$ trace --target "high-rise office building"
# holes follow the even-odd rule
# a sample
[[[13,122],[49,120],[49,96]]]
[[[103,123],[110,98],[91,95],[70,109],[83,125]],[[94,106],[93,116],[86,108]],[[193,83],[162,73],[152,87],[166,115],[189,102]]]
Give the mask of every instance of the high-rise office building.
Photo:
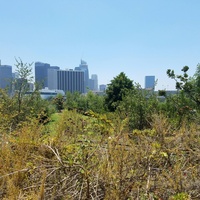
[[[85,89],[84,78],[84,71],[76,70],[58,70],[57,73],[57,89],[59,90],[63,90],[65,92],[69,91],[73,93],[73,92],[77,91],[81,93],[84,93]]]
[[[56,90],[57,88],[57,72],[60,68],[56,66],[51,66],[48,70],[48,88],[51,90]]]
[[[76,67],[75,70],[79,70],[84,72],[84,86],[85,84],[84,92],[87,92],[87,88],[89,87],[89,72],[87,63],[85,61],[81,60],[81,62],[79,66],[80,67]]]
[[[94,80],[93,79],[89,79],[89,84],[88,89],[94,91]]]
[[[94,82],[94,86],[93,89],[94,91],[98,91],[98,76],[96,74],[92,74],[91,77],[91,78]]]
[[[0,88],[4,88],[2,89],[8,88],[10,92],[11,90],[12,74],[12,66],[6,65],[0,65]]]
[[[105,92],[107,86],[103,84],[101,84],[100,86],[99,84],[99,89],[101,92]]]
[[[41,86],[43,88],[48,87],[48,69],[50,68],[50,64],[47,63],[37,62],[35,64],[35,82]]]
[[[155,76],[145,76],[145,89],[152,90],[156,89],[155,88]]]

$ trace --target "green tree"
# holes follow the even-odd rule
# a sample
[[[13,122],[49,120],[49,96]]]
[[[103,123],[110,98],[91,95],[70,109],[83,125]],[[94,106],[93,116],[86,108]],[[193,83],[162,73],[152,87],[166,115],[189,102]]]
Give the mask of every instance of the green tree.
[[[94,111],[92,112],[100,113],[104,112],[104,97],[93,93],[94,92],[90,91],[85,95],[83,95],[77,92],[71,93],[72,92],[67,92],[66,97],[65,107],[70,110],[75,109],[82,112],[82,111],[84,112],[90,110]]]
[[[189,124],[193,121],[199,119],[197,118],[197,114],[194,110],[195,106],[195,104],[190,98],[186,96],[184,92],[179,92],[178,94],[166,96],[166,100],[159,105],[161,113],[163,113],[167,118],[171,124],[173,126],[177,127],[181,127],[182,123],[189,122],[188,124]]]
[[[153,93],[149,91],[143,90],[142,89],[140,85],[135,85],[134,87],[135,89],[131,91],[125,96],[124,95],[123,99],[117,109],[122,116],[123,112],[125,116],[128,117],[129,121],[129,128],[130,130],[137,129],[141,130],[147,128],[149,128],[152,120],[152,115],[155,114],[158,110],[158,105],[159,103],[156,95]]]
[[[174,70],[168,69],[167,72],[168,77],[176,81],[176,89],[178,90],[177,95],[169,97],[167,97],[166,101],[166,105],[165,112],[171,121],[173,121],[180,127],[181,123],[186,120],[188,122],[190,122],[198,119],[197,115],[200,107],[200,66],[198,63],[196,73],[191,78],[188,74],[189,67],[188,66],[184,66],[181,71],[184,73],[180,75],[175,74]]]
[[[27,82],[31,82],[33,80],[32,73],[32,67],[31,69],[32,64],[23,63],[21,59],[19,57],[19,60],[15,59],[16,61],[16,65],[15,63],[16,68],[16,72],[18,76],[18,78],[16,79],[14,79],[14,90],[15,88],[14,94],[17,98],[17,102],[18,114],[22,113],[21,112],[23,99],[25,95],[29,89],[29,83]]]
[[[55,105],[58,112],[61,112],[64,108],[64,96],[62,94],[58,94],[53,100],[53,102]]]
[[[181,75],[176,75],[174,72],[174,70],[168,69],[167,72],[168,77],[175,80],[176,82],[176,89],[183,93],[188,97],[192,100],[191,101],[195,102],[196,106],[200,107],[200,64],[198,64],[197,67],[196,72],[193,77],[189,77],[188,73],[189,67],[188,66],[184,66],[181,71],[184,73]]]
[[[71,110],[75,109],[81,111],[86,111],[87,109],[87,104],[86,99],[84,95],[80,94],[81,93],[77,91],[73,93],[69,92],[66,93],[66,99],[65,104],[64,104],[67,109]]]
[[[72,93],[68,91],[66,94],[66,100],[64,105],[67,109],[71,110],[73,109],[77,109],[78,105],[78,99],[80,98],[80,94],[81,93],[77,92]]]
[[[105,104],[108,110],[112,112],[115,111],[119,104],[122,100],[125,95],[130,91],[134,89],[133,82],[126,76],[124,72],[121,72],[119,75],[114,78],[108,86],[107,91],[106,89]]]
[[[31,66],[32,64],[23,63],[21,59],[17,60],[16,58],[16,66],[17,70],[16,71],[18,74],[18,78],[13,80],[12,82],[13,88],[14,90],[12,95],[10,96],[6,91],[1,89],[0,92],[0,116],[5,116],[5,118],[0,120],[0,127],[1,129],[1,125],[5,130],[9,130],[11,131],[15,129],[21,125],[21,122],[30,121],[32,117],[33,118],[38,118],[42,123],[45,116],[45,120],[51,114],[51,110],[49,108],[49,103],[41,98],[37,88],[34,91],[27,94],[29,90],[29,82],[32,81],[32,75],[31,77],[32,71]]]
[[[104,97],[102,96],[100,96],[96,94],[91,91],[89,91],[85,97],[86,98],[87,106],[87,110],[92,110],[93,112],[100,113],[104,112]]]
[[[1,114],[7,116],[7,122],[9,123],[4,124],[6,130],[9,127],[10,130],[16,127],[16,126],[20,121],[24,121],[29,114],[30,113],[32,113],[30,107],[32,105],[29,101],[33,99],[33,96],[31,97],[26,96],[26,93],[29,89],[28,81],[32,81],[31,70],[32,72],[31,66],[32,64],[23,63],[21,59],[19,58],[20,59],[15,59],[16,61],[16,65],[15,63],[16,69],[16,73],[18,74],[18,78],[14,79],[11,81],[12,89],[12,95],[10,95],[4,90],[0,90],[0,94],[2,97],[0,101],[1,107]]]
[[[166,90],[158,90],[158,96],[162,96],[166,97]]]

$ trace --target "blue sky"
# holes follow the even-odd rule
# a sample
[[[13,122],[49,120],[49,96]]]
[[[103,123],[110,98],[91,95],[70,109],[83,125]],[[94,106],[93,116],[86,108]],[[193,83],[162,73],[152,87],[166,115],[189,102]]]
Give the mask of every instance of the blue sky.
[[[87,61],[89,68],[90,74],[97,74],[99,79],[99,84],[106,84],[122,71],[131,79],[144,86],[144,77],[147,75],[155,75],[158,80],[156,89],[174,89],[174,82],[167,77],[166,72],[167,68],[174,69],[178,74],[182,67],[186,65],[190,67],[190,75],[194,74],[197,65],[200,61],[200,0],[104,0],[4,0],[0,0],[0,57],[2,64],[8,64],[14,66],[15,62],[15,57],[19,57],[25,62],[31,63],[37,61],[45,62],[59,66],[63,69],[68,68],[73,68],[79,65],[81,59]]]

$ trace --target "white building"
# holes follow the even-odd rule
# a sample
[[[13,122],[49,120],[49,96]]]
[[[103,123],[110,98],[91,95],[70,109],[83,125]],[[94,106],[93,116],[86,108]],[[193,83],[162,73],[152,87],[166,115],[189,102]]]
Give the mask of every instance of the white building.
[[[43,99],[47,99],[53,97],[55,97],[59,94],[63,95],[64,97],[65,93],[63,90],[49,90],[48,88],[44,88],[44,89],[39,90],[41,98]]]

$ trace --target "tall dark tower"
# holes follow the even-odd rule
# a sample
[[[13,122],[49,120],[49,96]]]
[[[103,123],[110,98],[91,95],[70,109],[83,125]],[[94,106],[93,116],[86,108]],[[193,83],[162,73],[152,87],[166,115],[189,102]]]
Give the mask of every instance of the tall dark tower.
[[[50,64],[40,62],[36,62],[35,65],[35,82],[39,84],[41,87],[42,85],[42,88],[48,87],[48,69],[50,68]]]
[[[4,88],[2,89],[8,88],[10,93],[11,90],[11,86],[12,76],[12,66],[6,65],[0,65],[0,88]]]

